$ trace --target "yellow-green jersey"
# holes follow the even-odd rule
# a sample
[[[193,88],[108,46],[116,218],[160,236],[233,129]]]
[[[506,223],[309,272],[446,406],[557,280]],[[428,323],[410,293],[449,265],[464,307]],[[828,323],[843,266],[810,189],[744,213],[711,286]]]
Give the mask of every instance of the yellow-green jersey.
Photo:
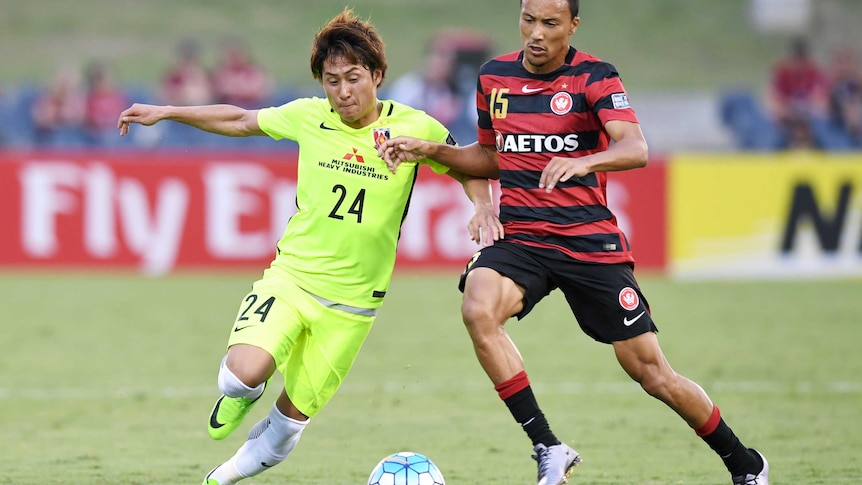
[[[365,127],[356,129],[345,125],[325,98],[299,98],[282,106],[263,109],[258,114],[259,128],[273,138],[295,140],[299,145],[296,206],[298,212],[289,220],[283,236],[278,243],[273,268],[288,273],[301,288],[315,295],[339,304],[358,308],[375,309],[381,305],[394,269],[397,243],[418,172],[419,161],[402,163],[393,175],[377,153],[377,146],[384,140],[401,134],[439,142],[454,143],[447,129],[439,122],[425,113],[394,101],[382,101],[383,108],[379,119]],[[445,173],[448,168],[430,160],[422,160],[438,173]]]

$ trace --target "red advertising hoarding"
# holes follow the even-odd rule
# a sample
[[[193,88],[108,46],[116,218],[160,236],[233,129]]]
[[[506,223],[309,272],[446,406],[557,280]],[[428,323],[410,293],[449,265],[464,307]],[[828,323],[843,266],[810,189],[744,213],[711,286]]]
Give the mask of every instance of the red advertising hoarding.
[[[179,269],[210,269],[264,267],[273,257],[275,246],[295,208],[296,182],[296,152],[214,152],[114,151],[110,152],[0,152],[0,212],[4,224],[0,241],[0,267],[8,269],[129,269],[151,274],[163,274]],[[399,269],[461,268],[476,249],[465,228],[473,210],[459,183],[422,168],[401,234],[397,263]],[[640,170],[611,175],[609,189],[613,209],[630,237],[640,268],[659,269],[665,264],[664,169],[660,164]]]

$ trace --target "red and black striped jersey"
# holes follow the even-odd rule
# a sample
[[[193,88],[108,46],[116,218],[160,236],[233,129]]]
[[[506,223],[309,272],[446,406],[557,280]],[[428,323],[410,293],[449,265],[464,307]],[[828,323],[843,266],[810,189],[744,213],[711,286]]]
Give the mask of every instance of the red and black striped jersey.
[[[484,145],[495,145],[499,159],[501,194],[500,220],[504,225],[507,240],[534,246],[554,248],[582,261],[605,263],[633,262],[630,246],[607,205],[606,189],[607,173],[599,172],[557,184],[551,194],[538,187],[541,172],[553,156],[579,157],[608,149],[610,138],[602,126],[610,120],[638,121],[615,67],[593,56],[570,47],[564,65],[549,74],[532,74],[522,66],[523,50],[496,57],[482,66],[477,85],[478,141]]]

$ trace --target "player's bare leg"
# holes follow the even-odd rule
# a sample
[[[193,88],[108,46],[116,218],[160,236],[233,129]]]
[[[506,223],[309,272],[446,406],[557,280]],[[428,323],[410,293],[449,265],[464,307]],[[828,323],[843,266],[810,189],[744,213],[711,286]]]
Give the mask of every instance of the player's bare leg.
[[[513,315],[521,310],[524,291],[510,279],[502,276],[492,269],[479,267],[471,270],[467,277],[461,309],[463,319],[473,344],[477,359],[495,386],[499,385],[524,370],[524,364],[521,354],[504,329],[505,322]]]
[[[664,402],[682,417],[693,429],[705,424],[712,413],[713,403],[702,388],[698,384],[674,372],[658,345],[656,333],[648,332],[639,336],[623,341],[614,342],[613,346],[618,360],[625,371],[649,394]]]
[[[538,485],[558,485],[565,482],[573,467],[580,463],[581,459],[577,452],[558,440],[551,430],[544,415],[537,404],[526,373],[522,356],[504,328],[505,322],[513,315],[521,311],[524,291],[510,279],[503,276],[490,268],[473,268],[467,276],[462,305],[462,314],[464,322],[472,341],[477,358],[515,419],[529,436],[533,444],[538,467]]]
[[[657,336],[654,332],[648,332],[630,339],[614,342],[613,346],[618,360],[625,371],[649,394],[665,403],[672,409],[721,457],[732,476],[734,484],[747,484],[768,485],[768,465],[759,452],[745,447],[721,417],[719,410],[713,403],[703,389],[696,383],[674,371],[663,354],[658,343]]]

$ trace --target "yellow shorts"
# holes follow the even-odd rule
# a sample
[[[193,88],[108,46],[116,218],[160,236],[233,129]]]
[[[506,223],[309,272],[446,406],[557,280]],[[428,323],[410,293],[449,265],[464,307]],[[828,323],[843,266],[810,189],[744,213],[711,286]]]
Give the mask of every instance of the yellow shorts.
[[[313,296],[297,286],[286,276],[270,269],[254,284],[250,293],[243,299],[228,341],[228,347],[237,344],[248,344],[264,349],[272,355],[278,370],[284,377],[285,391],[298,410],[310,417],[315,416],[333,396],[345,378],[369,332],[375,319],[375,315],[364,315],[327,307]]]

